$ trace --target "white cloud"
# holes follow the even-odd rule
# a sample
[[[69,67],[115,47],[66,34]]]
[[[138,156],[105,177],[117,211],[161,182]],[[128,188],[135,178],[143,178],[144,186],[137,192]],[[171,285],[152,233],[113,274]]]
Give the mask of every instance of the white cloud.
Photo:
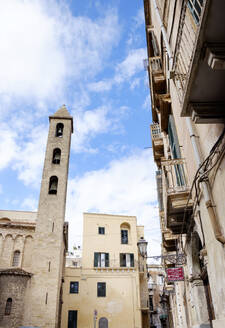
[[[33,211],[37,211],[37,200],[33,198],[29,197],[30,198],[25,198],[22,204],[22,208],[26,210]]]
[[[89,90],[91,91],[98,92],[102,92],[111,90],[113,83],[113,81],[111,80],[103,80],[105,81],[101,81],[90,83],[88,86]]]
[[[143,70],[143,60],[146,56],[146,49],[144,48],[140,48],[138,49],[133,49],[129,51],[128,55],[125,59],[124,61],[117,65],[116,70],[116,74],[115,79],[114,77],[116,83],[120,83],[124,81],[129,79],[142,70]]]
[[[47,132],[48,130],[46,126],[41,126],[41,125],[32,129],[30,133],[29,140],[28,142],[24,141],[22,143],[17,151],[15,155],[15,162],[12,168],[18,171],[18,178],[23,181],[25,185],[30,185],[38,189],[40,188],[41,173],[43,167],[45,150],[47,138]]]
[[[102,68],[104,59],[109,55],[112,48],[118,41],[119,37],[119,28],[117,16],[116,12],[110,11],[106,12],[104,17],[94,20],[84,17],[74,17],[66,6],[63,1],[58,1],[49,0],[47,3],[43,0],[26,1],[20,0],[0,1],[0,51],[1,55],[0,64],[0,95],[3,100],[4,105],[9,104],[17,99],[28,101],[32,100],[39,105],[46,101],[53,103],[59,103],[65,96],[66,89],[74,80],[79,81],[81,79],[85,80],[94,75]]]
[[[151,236],[156,239],[160,240],[158,216],[158,210],[155,205],[156,201],[155,168],[152,157],[149,152],[143,151],[139,151],[128,157],[111,162],[107,168],[95,171],[88,172],[81,177],[77,177],[69,181],[67,207],[67,217],[71,219],[69,228],[70,234],[70,244],[73,245],[74,243],[81,244],[82,225],[82,212],[96,212],[113,214],[136,215],[138,219],[138,223],[145,225],[146,232],[145,235],[150,242],[150,247],[152,254],[160,254],[160,248],[159,243],[151,242]]]
[[[139,48],[137,49],[133,49],[129,50],[128,54],[124,60],[116,66],[115,70],[115,74],[112,79],[102,80],[92,83],[88,84],[88,90],[96,92],[103,92],[111,90],[114,85],[117,85],[122,83],[129,82],[132,89],[140,84],[140,78],[134,78],[137,74],[144,70],[143,63],[143,59],[146,58],[146,48]]]
[[[92,110],[83,111],[79,112],[74,115],[75,135],[76,136],[72,139],[72,143],[71,147],[73,151],[78,152],[84,151],[91,152],[96,152],[97,150],[90,147],[89,144],[90,139],[94,137],[98,134],[107,132],[110,125],[110,120],[107,115],[109,108],[105,106]]]
[[[1,135],[0,142],[0,159],[1,157],[0,166],[0,170],[1,170],[7,167],[13,159],[18,149],[18,147],[16,143],[16,138],[17,134],[13,131],[5,124],[0,124]]]

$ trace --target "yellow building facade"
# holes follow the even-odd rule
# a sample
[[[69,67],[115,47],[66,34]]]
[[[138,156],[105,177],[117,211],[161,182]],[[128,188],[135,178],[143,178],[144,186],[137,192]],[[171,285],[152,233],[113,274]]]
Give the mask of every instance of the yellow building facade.
[[[61,326],[71,328],[87,328],[91,327],[106,328],[144,328],[149,326],[148,309],[148,298],[146,265],[145,260],[139,255],[138,250],[137,243],[140,238],[144,236],[144,226],[137,226],[136,217],[130,216],[110,215],[104,214],[84,213],[83,243],[82,262],[81,267],[66,267],[64,277],[63,292],[62,321]]]

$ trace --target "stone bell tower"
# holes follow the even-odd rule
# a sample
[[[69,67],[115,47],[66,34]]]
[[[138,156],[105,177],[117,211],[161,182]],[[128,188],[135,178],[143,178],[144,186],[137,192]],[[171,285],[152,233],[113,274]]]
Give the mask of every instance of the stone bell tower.
[[[49,117],[50,124],[44,166],[42,179],[37,217],[32,265],[31,294],[29,297],[30,302],[25,309],[26,326],[35,326],[45,328],[53,328],[58,327],[58,322],[60,313],[60,293],[62,282],[62,274],[64,266],[64,256],[66,247],[65,232],[66,227],[64,223],[67,187],[69,159],[70,151],[71,135],[73,132],[73,119],[70,115],[64,104],[54,115]]]

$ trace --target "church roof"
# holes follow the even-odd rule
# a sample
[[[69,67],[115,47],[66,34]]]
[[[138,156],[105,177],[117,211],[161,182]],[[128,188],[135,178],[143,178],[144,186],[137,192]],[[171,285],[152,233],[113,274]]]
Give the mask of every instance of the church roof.
[[[20,268],[10,268],[6,269],[0,270],[0,275],[12,275],[27,276],[31,277],[32,275],[32,274]]]

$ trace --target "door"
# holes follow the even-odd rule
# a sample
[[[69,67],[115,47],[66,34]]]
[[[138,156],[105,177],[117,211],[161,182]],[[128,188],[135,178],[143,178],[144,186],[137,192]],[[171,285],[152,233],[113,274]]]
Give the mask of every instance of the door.
[[[77,328],[77,311],[71,310],[69,310],[68,313],[68,328]]]
[[[108,328],[108,322],[107,318],[103,317],[101,319],[100,317],[99,324],[99,328]]]

